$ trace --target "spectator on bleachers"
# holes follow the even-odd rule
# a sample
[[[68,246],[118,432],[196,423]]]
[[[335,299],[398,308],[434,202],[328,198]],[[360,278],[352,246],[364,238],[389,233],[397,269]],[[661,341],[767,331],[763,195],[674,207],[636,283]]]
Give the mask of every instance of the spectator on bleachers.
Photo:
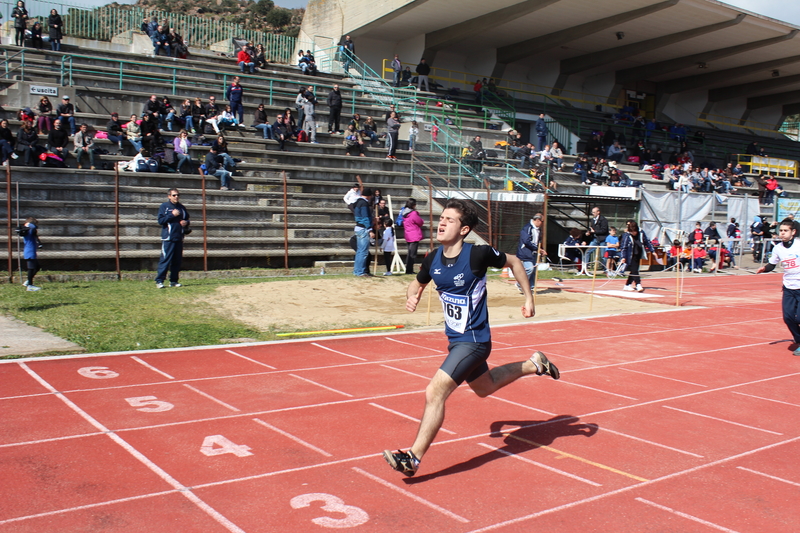
[[[148,113],[143,116],[140,125],[140,131],[142,138],[142,145],[152,154],[156,154],[161,144],[161,138],[157,122],[153,115]]]
[[[153,56],[158,56],[160,50],[163,50],[168,57],[171,57],[171,49],[169,45],[167,32],[166,34],[162,25],[158,25],[154,33],[151,34],[151,41],[153,45],[154,49]]]
[[[419,133],[419,129],[417,121],[412,121],[409,130],[408,147],[409,151],[414,152],[415,148],[416,141]]]
[[[141,126],[138,122],[138,117],[136,114],[132,114],[129,121],[126,125],[126,135],[128,140],[134,148],[137,154],[141,152],[142,146]]]
[[[428,65],[425,58],[421,58],[420,63],[416,66],[416,71],[418,75],[417,89],[421,90],[423,82],[427,92],[430,92],[429,79],[428,77],[432,68]]]
[[[684,171],[679,168],[675,168],[673,174],[677,173],[677,179],[675,185],[675,189],[681,191],[685,193],[689,193],[692,188],[692,183],[687,172]]]
[[[302,126],[302,130],[308,132],[308,140],[312,143],[317,143],[316,138],[316,132],[317,128],[315,107],[316,103],[316,99],[310,89],[302,100],[304,118]]]
[[[272,126],[268,118],[267,112],[263,103],[258,105],[257,109],[254,114],[253,128],[262,131],[264,139],[272,139]]]
[[[48,134],[47,142],[47,146],[50,152],[60,157],[65,162],[68,153],[67,146],[69,142],[69,134],[66,130],[61,119],[56,119],[53,124],[53,127]]]
[[[61,118],[62,122],[66,122],[69,126],[70,135],[74,135],[77,130],[74,114],[74,105],[70,103],[70,97],[67,95],[62,95],[62,102],[57,106],[56,115]]]
[[[357,154],[362,157],[365,157],[363,142],[362,138],[358,131],[357,132],[353,123],[352,123],[348,125],[343,142],[346,149],[346,154],[352,156]]]
[[[85,124],[81,124],[80,129],[75,135],[73,140],[75,157],[77,161],[77,168],[79,169],[83,168],[81,161],[84,157],[88,157],[91,171],[95,169],[94,156],[94,140],[93,136],[88,130],[88,126]]]
[[[610,125],[603,136],[602,140],[603,144],[603,148],[608,151],[609,147],[613,145],[616,139],[616,134]]]
[[[189,163],[190,173],[193,173],[191,165],[191,158],[189,150],[192,144],[188,137],[188,132],[184,129],[182,129],[177,137],[173,140],[174,151],[177,161],[176,171],[180,172],[183,165],[188,161]]]
[[[670,126],[669,132],[672,139],[682,143],[686,141],[686,128],[681,124],[676,123]]]
[[[252,75],[255,71],[255,59],[251,55],[246,47],[238,51],[237,58],[237,63],[240,69],[240,73],[245,73],[246,68]],[[248,43],[249,46],[252,43]]]
[[[168,39],[171,50],[172,56],[177,58],[184,59],[188,57],[188,49],[182,35],[178,33],[173,27],[168,34]]]
[[[637,115],[634,120],[632,125],[632,129],[633,135],[634,140],[640,140],[644,139],[644,133],[646,126],[645,120],[643,116]]]
[[[550,149],[550,153],[552,158],[551,165],[555,170],[559,172],[563,170],[563,153],[558,142],[559,141],[554,141]]]
[[[257,69],[263,69],[267,68],[268,64],[266,57],[266,52],[264,47],[261,43],[256,46],[256,54],[254,59],[255,65]]]
[[[539,159],[539,163],[545,165],[550,166],[553,159],[550,150],[550,146],[548,143],[538,154]]]
[[[409,66],[407,66],[403,72],[402,75],[401,86],[405,87],[411,84],[412,74],[412,73]]]
[[[340,52],[343,70],[347,75],[351,63],[355,58],[355,46],[352,40],[350,35],[347,35],[344,40],[340,42]]]
[[[277,115],[275,123],[272,126],[272,138],[278,142],[280,151],[287,151],[285,147],[285,142],[290,139],[290,135],[284,121],[284,116],[281,114]]]
[[[540,113],[539,117],[536,122],[535,129],[537,135],[538,141],[537,151],[543,151],[547,142],[549,132],[548,128],[545,122],[545,117],[544,113]]]
[[[217,124],[221,131],[225,129],[229,125],[235,128],[239,126],[239,123],[236,118],[234,114],[230,105],[225,105],[225,107],[220,114],[218,119]]]
[[[623,159],[625,148],[621,147],[619,141],[614,141],[611,146],[608,147],[607,154],[607,159],[614,162],[619,163]]]
[[[296,95],[294,105],[297,115],[297,123],[302,126],[304,120],[304,116],[303,101],[305,99],[305,95],[307,91],[307,86],[300,86]]]
[[[386,146],[388,151],[387,158],[392,161],[397,161],[396,153],[399,137],[400,122],[395,111],[391,111],[391,115],[387,120],[387,131]]]
[[[230,183],[231,173],[222,167],[220,163],[220,159],[213,145],[212,144],[205,158],[205,170],[208,175],[216,177],[220,179],[220,190],[225,191],[230,190],[234,190]]]
[[[154,118],[160,122],[164,119],[159,119],[161,114],[162,108],[161,102],[159,101],[157,96],[153,94],[149,98],[143,105],[143,109],[141,115],[143,117],[147,114],[151,114]]]
[[[218,121],[220,110],[216,103],[216,100],[214,96],[209,96],[209,103],[204,106],[204,115],[205,123],[212,126],[213,130],[217,134],[221,133],[218,125]],[[205,131],[201,132],[205,134]]]
[[[38,136],[32,126],[31,121],[22,121],[22,125],[17,135],[16,150],[22,153],[25,166],[38,166],[38,156],[42,148],[38,146]]]
[[[377,131],[378,127],[374,120],[371,116],[367,116],[364,120],[362,125],[363,129],[362,134],[370,139],[370,145],[374,146],[377,141],[379,137]]]
[[[244,123],[244,117],[243,96],[244,92],[238,76],[235,76],[226,91],[226,99],[229,100],[230,106],[233,113],[238,115],[238,122],[241,127]]]
[[[316,64],[315,59],[311,51],[312,50],[307,50],[305,54],[305,59],[308,66],[305,71],[306,75],[316,76],[318,71],[317,65]]]
[[[15,140],[13,134],[10,129],[8,120],[2,119],[0,122],[0,145],[2,152],[2,162],[4,166],[7,166],[8,159],[16,159],[19,157],[14,152]]]
[[[703,245],[695,245],[692,249],[692,272],[697,273],[703,273],[703,268],[708,257],[708,255]]]
[[[654,116],[645,126],[645,141],[648,141],[655,131],[660,129],[657,121]]]
[[[718,231],[716,226],[716,222],[711,221],[708,227],[704,230],[703,235],[706,240],[711,240],[720,241],[721,237]]]
[[[399,88],[402,74],[403,67],[398,55],[396,53],[390,65],[393,71],[393,85]]]
[[[12,11],[11,16],[14,19],[13,26],[15,30],[15,46],[24,47],[25,33],[27,26],[27,21],[29,17],[23,1],[19,0]]]
[[[145,33],[149,36],[152,37],[153,33],[157,31],[159,25],[156,16],[152,16],[151,20],[147,24]]]
[[[591,183],[589,177],[590,169],[588,168],[589,164],[586,156],[582,155],[574,164],[573,169],[573,173],[579,176],[583,185],[590,185]]]
[[[756,182],[758,190],[758,199],[760,204],[764,204],[764,199],[766,195],[766,189],[767,177],[765,174],[761,174],[756,178]]]
[[[42,50],[44,46],[42,35],[43,28],[40,22],[36,21],[30,31],[31,35],[32,46],[38,50]]]
[[[605,243],[606,246],[604,255],[606,259],[606,272],[612,272],[616,268],[616,264],[619,258],[619,251],[620,243],[616,233],[617,231],[615,227],[611,226],[609,229],[609,234],[606,238]]]
[[[606,157],[607,150],[603,150],[602,143],[602,136],[598,133],[594,133],[588,141],[586,147],[586,151],[587,155],[591,158],[600,157]]]
[[[193,124],[192,115],[191,117],[192,104],[190,99],[186,98],[181,104],[176,111],[177,116],[175,120],[181,127],[189,132],[192,130]]]
[[[299,130],[297,123],[291,109],[286,107],[283,114],[284,118],[284,123],[290,136],[291,140],[296,140],[296,137]]]
[[[198,134],[203,134],[205,126],[205,108],[200,98],[196,97],[191,108],[191,132]],[[187,124],[187,129],[189,128],[189,124]]]
[[[329,134],[339,133],[341,132],[340,121],[342,107],[343,103],[338,84],[334,84],[332,89],[327,96],[327,104],[329,107],[329,120],[328,129]]]
[[[745,154],[750,155],[759,155],[760,148],[758,146],[758,141],[754,141],[749,145],[748,145],[745,151]]]
[[[764,205],[768,206],[773,205],[776,191],[779,187],[779,183],[774,175],[770,175],[765,179]]]
[[[61,42],[63,38],[63,23],[61,18],[56,9],[51,9],[48,19],[49,38],[52,51],[61,51]]]
[[[37,110],[39,114],[37,121],[37,126],[38,134],[42,136],[45,132],[49,132],[52,127],[52,122],[51,115],[53,111],[53,107],[47,96],[42,96],[37,106]]]
[[[377,204],[377,208],[376,212],[379,223],[382,224],[384,220],[389,219],[390,221],[389,210],[387,205],[387,201],[385,198],[381,198]]]
[[[142,23],[140,27],[140,31],[149,37],[149,21],[147,17],[144,17]]]
[[[212,144],[218,157],[218,159],[226,170],[232,173],[236,171],[236,163],[228,151],[228,145],[226,140],[223,135],[218,135]]]
[[[475,104],[481,104],[482,99],[483,83],[479,78],[473,86],[473,91],[475,95]]]
[[[414,266],[417,261],[418,246],[423,237],[423,230],[424,222],[417,209],[417,201],[413,198],[409,198],[401,212],[403,222],[402,226],[404,230],[404,239],[408,246],[406,265],[406,275],[414,275]]]
[[[108,140],[116,144],[121,155],[123,149],[122,142],[125,138],[125,132],[122,127],[122,124],[119,120],[118,113],[114,112],[110,116],[110,120],[107,122],[106,129]]]
[[[690,232],[687,236],[687,242],[691,244],[698,244],[704,241],[705,234],[700,221],[696,222],[694,230]]]
[[[529,169],[533,167],[534,163],[535,155],[535,151],[531,143],[527,143],[526,145],[520,148],[515,152],[515,156],[520,160],[521,168],[525,169]]]
[[[173,123],[176,113],[168,97],[164,96],[161,100],[160,104],[159,119],[159,129],[162,129],[165,122],[168,131],[173,131]]]

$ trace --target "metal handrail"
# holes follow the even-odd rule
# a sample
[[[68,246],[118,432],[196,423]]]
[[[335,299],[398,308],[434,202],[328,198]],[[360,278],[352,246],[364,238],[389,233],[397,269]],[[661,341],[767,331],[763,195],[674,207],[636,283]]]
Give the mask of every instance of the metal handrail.
[[[20,64],[19,68],[21,77],[24,78],[25,58],[25,54],[26,50],[24,48],[13,55],[8,56],[8,50],[3,51],[6,57],[3,61],[5,68],[4,77],[8,79],[10,78],[10,75],[15,69],[10,68],[12,60],[13,60],[18,56],[20,56]]]

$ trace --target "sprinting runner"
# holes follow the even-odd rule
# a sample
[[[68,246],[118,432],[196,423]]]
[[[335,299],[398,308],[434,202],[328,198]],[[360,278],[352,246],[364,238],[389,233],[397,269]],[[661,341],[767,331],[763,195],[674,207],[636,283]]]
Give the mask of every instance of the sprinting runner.
[[[472,205],[462,200],[450,199],[440,217],[436,239],[443,245],[425,257],[415,280],[408,287],[406,309],[410,312],[414,312],[427,285],[434,280],[443,306],[446,334],[449,340],[449,354],[426,388],[426,403],[416,439],[408,451],[383,451],[384,457],[391,467],[409,477],[417,472],[421,460],[434,439],[444,420],[445,403],[450,394],[465,380],[479,397],[485,397],[523,376],[531,374],[547,375],[559,379],[559,370],[538,350],[526,361],[510,363],[489,370],[486,362],[491,351],[491,339],[487,309],[486,272],[489,267],[500,268],[510,267],[525,296],[525,302],[521,309],[524,318],[534,317],[535,312],[530,285],[523,263],[515,256],[502,253],[490,246],[465,243],[464,239],[478,223],[477,213]]]
[[[782,299],[783,317],[785,323],[792,335],[796,348],[792,354],[800,357],[800,239],[797,239],[798,223],[787,217],[781,223],[779,229],[779,236],[781,243],[774,247],[770,256],[769,262],[758,269],[755,273],[772,272],[779,262],[783,268],[783,295]]]

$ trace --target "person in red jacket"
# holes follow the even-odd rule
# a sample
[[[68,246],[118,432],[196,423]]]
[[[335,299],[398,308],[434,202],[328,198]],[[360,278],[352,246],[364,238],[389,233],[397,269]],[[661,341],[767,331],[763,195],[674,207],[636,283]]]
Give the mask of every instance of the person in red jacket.
[[[255,71],[255,65],[254,60],[246,49],[243,49],[238,52],[237,57],[237,61],[240,68],[241,73],[245,73],[245,67],[249,68],[249,71],[252,75]]]

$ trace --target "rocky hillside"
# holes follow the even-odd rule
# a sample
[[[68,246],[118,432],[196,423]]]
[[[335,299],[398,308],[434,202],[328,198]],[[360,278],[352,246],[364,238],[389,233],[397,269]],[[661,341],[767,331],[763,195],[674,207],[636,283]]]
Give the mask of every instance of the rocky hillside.
[[[295,9],[288,9],[276,6],[272,0],[138,0],[136,5],[144,9],[149,9],[201,16],[206,18],[239,24],[246,29],[283,34],[294,37],[298,35],[305,11],[301,8]]]

